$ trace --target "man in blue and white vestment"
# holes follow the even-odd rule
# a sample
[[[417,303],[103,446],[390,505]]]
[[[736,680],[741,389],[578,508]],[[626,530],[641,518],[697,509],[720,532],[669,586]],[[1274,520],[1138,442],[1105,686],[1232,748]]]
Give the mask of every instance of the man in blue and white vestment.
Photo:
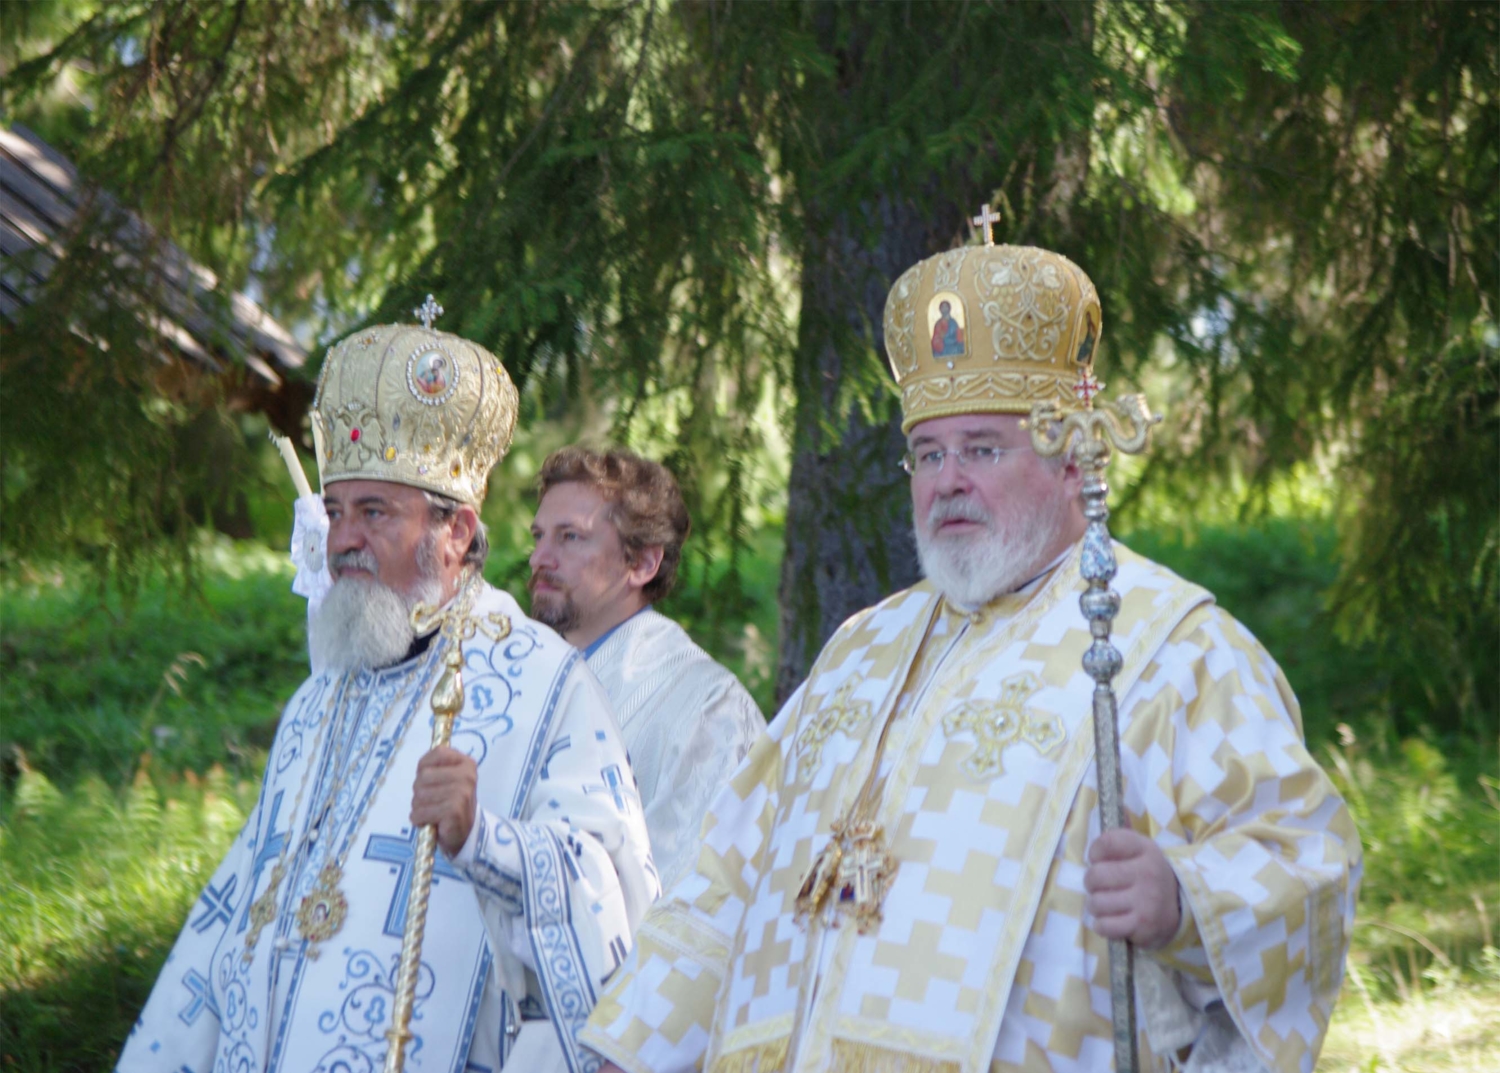
[[[260,797],[243,830],[192,910],[118,1063],[121,1073],[247,1073],[379,1070],[384,1060],[418,826],[436,824],[439,846],[405,1066],[415,1073],[492,1073],[503,1066],[522,1019],[549,1018],[572,1073],[598,1065],[574,1043],[602,982],[627,955],[635,926],[660,889],[634,782],[607,698],[575,649],[478,576],[488,545],[477,512],[490,470],[509,445],[516,417],[517,394],[496,358],[463,339],[425,327],[396,325],[362,331],[329,351],[315,404],[332,584],[309,623],[315,671],[287,705],[270,752]],[[467,599],[480,628],[462,644],[465,700],[450,747],[430,750],[430,698],[450,639],[411,626],[415,605],[440,606]]]

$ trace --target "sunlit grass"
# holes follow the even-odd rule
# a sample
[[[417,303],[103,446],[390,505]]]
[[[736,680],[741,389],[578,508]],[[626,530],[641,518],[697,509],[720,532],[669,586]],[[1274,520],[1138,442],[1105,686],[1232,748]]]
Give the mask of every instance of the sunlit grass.
[[[1352,984],[1346,986],[1318,1066],[1319,1073],[1467,1073],[1500,1069],[1500,979],[1490,979],[1457,986],[1430,988],[1403,1001],[1371,1002]]]
[[[114,790],[94,775],[63,792],[37,771],[22,770],[0,830],[0,994],[0,1068],[22,1070],[109,1069],[187,912],[253,805],[256,788],[249,780],[232,781],[220,767],[200,778],[191,774],[155,782],[144,767],[127,787]]]

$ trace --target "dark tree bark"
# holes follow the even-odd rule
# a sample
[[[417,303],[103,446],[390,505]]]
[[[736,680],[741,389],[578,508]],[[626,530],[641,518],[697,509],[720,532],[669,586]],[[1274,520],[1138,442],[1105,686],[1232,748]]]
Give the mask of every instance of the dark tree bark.
[[[954,205],[939,209],[893,198],[866,207],[870,220],[858,220],[846,212],[824,218],[809,212],[796,371],[799,433],[792,463],[780,590],[781,642],[777,684],[778,705],[798,686],[828,636],[845,618],[918,579],[907,479],[898,464],[904,447],[897,401],[891,397],[876,406],[873,424],[848,398],[848,379],[864,375],[890,376],[888,369],[869,369],[872,360],[884,367],[883,310],[889,287],[904,269],[936,250],[947,248],[961,231],[962,212]],[[871,232],[879,236],[873,244],[860,237]]]

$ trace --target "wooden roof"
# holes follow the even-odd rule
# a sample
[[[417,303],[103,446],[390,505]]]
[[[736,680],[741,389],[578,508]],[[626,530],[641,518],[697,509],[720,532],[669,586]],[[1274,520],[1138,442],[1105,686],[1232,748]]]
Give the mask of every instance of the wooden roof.
[[[230,295],[227,310],[214,273],[190,259],[174,242],[157,240],[152,264],[159,276],[159,308],[150,315],[164,344],[184,357],[218,371],[227,363],[242,363],[275,388],[282,385],[281,372],[302,367],[308,357],[286,329],[241,291]],[[109,199],[109,194],[87,189],[71,162],[20,124],[0,129],[0,316],[14,324],[37,287],[48,277],[63,251],[63,240],[86,195]],[[145,247],[153,236],[135,213],[123,213],[118,235],[122,249]]]

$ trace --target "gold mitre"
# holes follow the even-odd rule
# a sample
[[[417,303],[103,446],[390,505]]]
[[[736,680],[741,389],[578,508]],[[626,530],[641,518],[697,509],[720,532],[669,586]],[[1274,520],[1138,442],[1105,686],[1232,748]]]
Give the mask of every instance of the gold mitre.
[[[518,412],[518,393],[500,362],[488,350],[458,336],[431,329],[431,320],[443,311],[431,298],[416,313],[422,325],[381,325],[361,331],[332,346],[323,365],[312,414],[321,434],[319,466],[323,485],[354,479],[390,481],[434,492],[478,508],[484,498],[488,473],[510,447]]]
[[[1037,402],[1055,402],[1063,411],[1077,407],[1077,391],[1093,391],[1092,360],[1102,329],[1102,313],[1096,290],[1087,275],[1065,256],[1035,247],[985,244],[949,250],[919,262],[899,277],[889,294],[884,315],[885,342],[891,366],[902,393],[903,432],[928,419],[966,413],[1029,413]]]

